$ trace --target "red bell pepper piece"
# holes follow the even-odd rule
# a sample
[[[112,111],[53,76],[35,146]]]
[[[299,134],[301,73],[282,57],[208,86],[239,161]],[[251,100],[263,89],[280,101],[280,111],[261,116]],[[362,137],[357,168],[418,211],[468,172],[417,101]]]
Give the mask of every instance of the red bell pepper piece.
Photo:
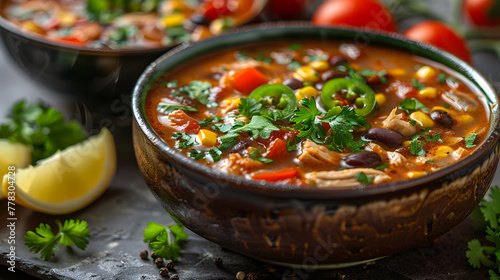
[[[243,93],[248,94],[258,87],[268,82],[268,78],[261,72],[255,68],[249,67],[239,71],[235,73],[231,76],[231,82],[234,88]]]
[[[291,169],[287,169],[268,171],[260,172],[252,174],[251,177],[256,180],[264,180],[272,182],[280,181],[289,179],[293,178],[297,176],[299,172],[297,168],[289,168]]]
[[[228,8],[227,4],[227,0],[211,0],[203,3],[201,7],[201,14],[203,14],[208,20],[212,21],[221,17],[227,15],[231,14],[231,12]]]

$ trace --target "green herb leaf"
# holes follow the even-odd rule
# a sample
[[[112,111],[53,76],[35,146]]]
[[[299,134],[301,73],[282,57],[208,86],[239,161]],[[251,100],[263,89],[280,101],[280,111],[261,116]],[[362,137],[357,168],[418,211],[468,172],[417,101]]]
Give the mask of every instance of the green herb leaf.
[[[65,122],[61,112],[38,103],[29,104],[24,101],[20,101],[13,106],[8,118],[4,123],[0,125],[0,138],[4,138],[14,142],[23,144],[29,146],[31,149],[32,164],[35,165],[40,160],[48,157],[54,154],[57,150],[61,150],[78,143],[86,139],[86,134],[80,125],[75,121]]]
[[[180,254],[181,249],[180,245],[182,241],[186,240],[188,236],[184,231],[182,225],[177,224],[173,224],[165,226],[156,223],[150,222],[147,224],[147,228],[143,230],[144,234],[143,241],[149,244],[155,254],[159,257],[176,261]]]
[[[157,107],[157,111],[164,114],[168,114],[178,109],[185,111],[194,112],[198,112],[199,110],[193,107],[187,105],[183,105],[175,103],[172,103],[160,102]]]
[[[296,70],[302,66],[299,62],[295,61],[291,61],[291,62],[287,64],[287,68],[288,70],[292,70],[292,71]]]
[[[260,115],[261,110],[263,105],[256,100],[252,98],[240,98],[240,103],[238,107],[239,113],[250,118],[255,115]]]
[[[424,143],[419,141],[416,139],[415,139],[411,141],[410,146],[410,153],[416,156],[422,156],[422,157],[426,155],[426,151],[423,150]]]
[[[174,139],[185,140],[183,141],[177,141],[175,147],[181,149],[189,148],[190,147],[198,144],[196,141],[196,136],[187,134],[184,132],[177,132],[173,134],[172,138]]]
[[[446,75],[443,73],[439,73],[438,76],[438,82],[441,83],[445,83],[446,81]]]
[[[421,90],[425,89],[427,87],[425,86],[421,83],[419,82],[415,79],[413,79],[412,82],[412,84],[416,89]]]
[[[443,142],[443,141],[440,136],[440,133],[439,132],[435,134],[431,137],[432,136],[424,136],[424,139],[429,142]]]
[[[423,104],[423,103],[418,100],[414,98],[410,99],[411,98],[405,98],[404,100],[399,103],[400,108],[408,115],[409,115],[415,111],[418,110],[422,110],[420,111],[427,112],[431,110]]]
[[[213,123],[217,123],[223,121],[223,118],[217,117],[211,117],[198,122],[202,127],[206,127]]]
[[[443,107],[447,109],[451,108],[451,105],[447,104],[443,104]]]
[[[326,61],[328,58],[328,56],[324,55],[314,55],[309,57],[309,61],[321,60]]]
[[[383,70],[379,72],[375,70],[367,68],[357,72],[360,75],[364,77],[368,78],[372,76],[379,76],[380,78],[381,83],[385,85],[388,84],[387,77],[386,79],[387,71]]]
[[[477,146],[474,143],[476,139],[477,135],[477,133],[472,133],[466,137],[465,138],[465,147],[468,148],[472,148]]]
[[[475,268],[480,268],[481,264],[487,267],[492,267],[495,263],[486,256],[495,252],[495,248],[490,246],[482,246],[478,239],[473,239],[468,242],[468,249],[466,253],[466,257],[468,258],[469,264]]]
[[[211,84],[212,83],[195,80],[189,83],[189,85],[179,88],[179,91],[186,94],[191,99],[195,99],[200,103],[207,106],[208,107],[217,107],[218,105],[217,103],[208,99],[210,95],[210,90],[212,86]]]
[[[290,139],[288,139],[286,144],[287,150],[288,152],[295,151],[298,149],[297,145],[293,143]]]
[[[369,184],[373,181],[374,177],[375,176],[368,176],[364,173],[363,172],[359,172],[354,176],[356,180],[363,184]]]
[[[388,164],[383,164],[385,165],[381,165],[374,168],[378,170],[383,170],[391,166]]]
[[[290,47],[287,47],[291,50],[297,51],[301,49],[302,49],[302,44],[300,43],[294,43],[288,46]]]
[[[36,232],[28,231],[24,237],[25,245],[29,247],[29,251],[36,253],[41,252],[41,259],[48,260],[56,254],[59,250],[57,247],[57,241],[64,246],[70,246],[74,244],[80,249],[85,250],[87,243],[88,245],[89,232],[86,221],[83,221],[70,219],[65,221],[63,226],[59,221],[56,221],[60,230],[55,236],[50,226],[42,223],[36,228]]]
[[[270,120],[260,116],[253,116],[249,123],[237,128],[231,131],[234,133],[237,133],[241,131],[245,131],[249,133],[254,139],[258,138],[259,136],[265,139],[269,138],[272,131],[280,130],[279,128],[273,124]]]
[[[188,152],[189,156],[195,159],[196,160],[200,160],[204,159],[206,155],[205,152],[201,152],[194,149],[193,149]]]

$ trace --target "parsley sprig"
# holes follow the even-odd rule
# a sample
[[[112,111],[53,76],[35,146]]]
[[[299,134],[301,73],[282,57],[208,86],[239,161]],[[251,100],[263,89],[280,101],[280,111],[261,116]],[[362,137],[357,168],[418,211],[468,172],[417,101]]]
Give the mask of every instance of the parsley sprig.
[[[500,190],[498,186],[495,186],[490,189],[489,200],[483,199],[477,208],[473,211],[472,216],[479,228],[485,229],[486,235],[486,240],[493,244],[484,245],[477,239],[473,239],[468,242],[468,249],[466,252],[469,264],[475,268],[480,268],[482,265],[486,267],[492,267],[493,269],[489,270],[490,279],[500,279],[500,276],[495,272],[500,272],[498,268],[500,264],[500,229],[499,225],[500,217]]]
[[[86,133],[79,124],[75,121],[66,122],[61,112],[40,103],[34,103],[30,104],[25,101],[20,101],[13,106],[6,122],[0,125],[0,138],[8,139],[13,142],[24,144],[31,147],[32,164],[36,164],[37,161],[49,157],[58,151],[78,143],[86,139]]]
[[[209,107],[217,107],[218,105],[216,101],[209,100],[210,92],[211,87],[212,87],[211,83],[195,80],[193,80],[186,86],[179,88],[179,92],[184,93],[191,99],[196,100],[200,103]]]
[[[176,261],[180,255],[181,247],[182,242],[187,239],[188,235],[184,231],[183,226],[178,224],[173,224],[165,226],[152,222],[147,223],[147,228],[143,230],[144,234],[143,241],[149,245],[155,254],[159,257]]]
[[[29,247],[29,251],[36,253],[40,252],[40,257],[45,260],[48,260],[56,254],[59,250],[57,246],[58,241],[62,246],[70,246],[74,244],[84,251],[88,243],[89,234],[89,230],[87,227],[87,222],[83,220],[77,220],[69,219],[62,224],[56,219],[56,223],[59,229],[59,231],[55,236],[50,226],[51,225],[41,223],[36,229],[35,232],[29,230],[24,237],[25,241],[25,245]]]

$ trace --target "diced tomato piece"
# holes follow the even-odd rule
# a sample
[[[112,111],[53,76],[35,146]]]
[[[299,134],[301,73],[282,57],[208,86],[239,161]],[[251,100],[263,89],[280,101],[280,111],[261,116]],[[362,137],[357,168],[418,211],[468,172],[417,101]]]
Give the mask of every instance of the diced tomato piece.
[[[171,122],[174,126],[174,130],[175,129],[180,132],[185,132],[191,134],[196,134],[201,128],[201,127],[197,121],[193,118],[187,115],[184,111],[180,110],[175,110],[168,115]]]
[[[73,37],[67,37],[63,38],[58,38],[63,41],[73,43],[81,44],[85,43],[83,42],[77,38]]]
[[[201,10],[201,14],[203,14],[208,20],[212,21],[226,15],[232,14],[228,7],[227,2],[227,0],[211,0],[209,1],[205,1],[202,5]]]
[[[326,131],[330,130],[331,126],[327,123],[321,123],[324,128]]]
[[[289,179],[293,178],[297,176],[299,172],[297,168],[289,168],[291,169],[287,169],[268,171],[260,172],[252,174],[251,177],[256,180],[264,180],[272,182],[280,181]]]
[[[275,159],[279,158],[283,156],[288,152],[287,149],[287,141],[282,139],[277,138],[268,145],[267,151],[264,156],[271,159]]]
[[[261,138],[262,137],[257,138],[257,141],[267,146],[276,139],[281,139],[287,141],[289,140],[287,139],[293,140],[295,136],[296,136],[301,132],[297,131],[292,131],[284,129],[281,129],[276,131],[272,131],[269,138],[265,139]]]
[[[248,94],[258,87],[262,85],[267,83],[268,81],[267,77],[261,72],[255,68],[249,67],[239,71],[235,73],[231,76],[231,82],[234,88],[243,93]]]

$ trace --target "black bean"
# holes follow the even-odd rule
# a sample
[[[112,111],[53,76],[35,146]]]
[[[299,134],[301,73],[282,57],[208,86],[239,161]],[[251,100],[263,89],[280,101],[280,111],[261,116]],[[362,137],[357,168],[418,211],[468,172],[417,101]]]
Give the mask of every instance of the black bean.
[[[369,151],[362,151],[364,152],[360,152],[352,154],[351,154],[343,158],[343,163],[351,167],[357,167],[361,168],[368,167],[366,168],[376,167],[380,165],[381,161],[381,157],[377,153]]]
[[[401,145],[403,141],[404,140],[402,135],[395,131],[390,129],[384,128],[376,127],[368,130],[368,132],[363,136],[366,138],[370,140],[378,142],[388,147],[396,147]]]
[[[433,110],[430,115],[431,119],[433,120],[440,125],[444,127],[450,127],[452,126],[454,121],[452,117],[445,111],[441,110]]]
[[[195,13],[189,18],[191,22],[192,22],[198,25],[203,25],[208,26],[210,24],[210,20],[204,16],[205,15]]]
[[[294,90],[298,89],[303,87],[303,83],[300,81],[296,79],[287,79],[283,81],[283,85],[287,86]]]
[[[322,81],[326,82],[332,79],[339,78],[343,78],[349,75],[348,74],[348,73],[341,71],[328,71],[324,73],[321,76]]]
[[[244,139],[239,141],[234,145],[232,146],[227,150],[228,152],[229,153],[240,153],[244,150],[250,145],[250,141],[248,139]]]
[[[329,61],[330,65],[334,66],[343,63],[347,63],[348,61],[346,57],[344,56],[339,55],[337,56],[332,56]]]

